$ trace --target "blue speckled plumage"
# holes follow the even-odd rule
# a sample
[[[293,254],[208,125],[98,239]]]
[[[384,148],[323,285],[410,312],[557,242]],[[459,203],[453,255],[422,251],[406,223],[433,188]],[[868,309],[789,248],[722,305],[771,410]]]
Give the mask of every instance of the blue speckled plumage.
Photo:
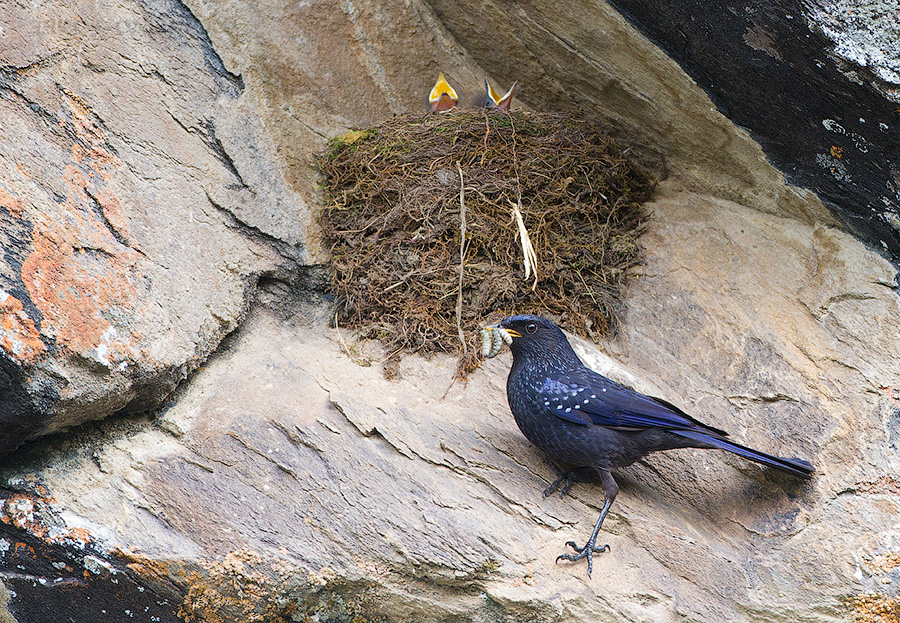
[[[727,433],[702,423],[666,401],[639,393],[586,368],[577,356],[563,333],[553,322],[537,316],[522,315],[508,317],[498,325],[512,336],[513,363],[507,382],[507,393],[510,409],[522,434],[552,459],[574,468],[590,467],[598,472],[607,499],[589,541],[583,549],[569,542],[578,555],[564,554],[557,559],[576,560],[587,557],[589,575],[592,568],[592,555],[609,547],[596,548],[595,541],[601,525],[619,489],[609,471],[629,465],[652,452],[688,447],[724,449],[759,463],[802,477],[809,477],[813,472],[813,465],[803,460],[777,457],[742,446],[727,439]]]

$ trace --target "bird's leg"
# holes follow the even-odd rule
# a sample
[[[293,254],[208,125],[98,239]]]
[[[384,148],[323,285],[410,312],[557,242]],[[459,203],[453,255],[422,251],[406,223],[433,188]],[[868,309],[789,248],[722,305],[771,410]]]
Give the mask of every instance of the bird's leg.
[[[600,472],[602,486],[606,495],[606,499],[592,533],[584,547],[579,548],[574,541],[568,541],[566,545],[572,547],[577,554],[564,554],[557,557],[556,562],[560,560],[577,561],[583,558],[587,558],[589,578],[592,571],[592,557],[594,553],[601,553],[610,549],[608,543],[600,547],[595,546],[598,534],[604,521],[619,490],[617,485],[608,470]]]
[[[592,555],[595,553],[601,553],[610,549],[608,543],[598,548],[595,544],[599,531],[612,503],[611,499],[607,498],[592,532],[592,533],[584,547],[579,548],[574,541],[568,541],[566,545],[572,547],[576,552],[576,554],[563,554],[557,557],[556,561],[562,560],[575,561],[586,558],[588,562],[588,574],[590,578],[592,570]]]

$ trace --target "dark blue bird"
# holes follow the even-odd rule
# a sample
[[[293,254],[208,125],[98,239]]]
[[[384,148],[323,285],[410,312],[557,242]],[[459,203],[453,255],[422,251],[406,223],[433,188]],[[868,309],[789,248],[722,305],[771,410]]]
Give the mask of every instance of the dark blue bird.
[[[619,489],[610,471],[632,464],[650,453],[679,448],[723,449],[764,465],[805,478],[810,477],[814,470],[809,462],[799,459],[777,457],[742,446],[727,439],[727,433],[698,421],[665,400],[644,395],[611,380],[585,367],[572,348],[562,331],[552,322],[539,316],[519,315],[510,317],[490,328],[509,332],[513,361],[507,384],[509,406],[517,424],[525,437],[554,460],[576,469],[591,468],[598,472],[606,499],[592,533],[584,547],[579,547],[572,541],[567,542],[577,553],[560,555],[557,559],[573,561],[587,558],[589,576],[592,570],[592,554],[608,550],[608,545],[596,547],[596,538]],[[569,488],[567,475],[563,475],[545,491],[545,496],[555,490],[563,480],[567,480],[563,492]]]

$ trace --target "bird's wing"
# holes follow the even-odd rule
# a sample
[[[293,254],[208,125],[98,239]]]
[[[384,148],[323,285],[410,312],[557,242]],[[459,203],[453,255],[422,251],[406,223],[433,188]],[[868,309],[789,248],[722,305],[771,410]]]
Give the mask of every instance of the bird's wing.
[[[691,430],[718,436],[728,436],[725,432],[698,421],[667,401],[642,394],[586,369],[563,373],[554,373],[547,376],[540,390],[546,408],[559,417],[576,423],[597,425],[617,429],[641,429],[656,427],[672,430]]]

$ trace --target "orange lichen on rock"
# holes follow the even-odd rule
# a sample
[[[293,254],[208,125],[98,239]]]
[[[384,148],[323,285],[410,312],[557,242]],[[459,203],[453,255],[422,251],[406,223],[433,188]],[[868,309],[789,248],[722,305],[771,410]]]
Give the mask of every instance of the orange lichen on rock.
[[[94,537],[87,528],[61,526],[49,523],[44,518],[43,513],[47,506],[55,503],[54,499],[38,492],[38,495],[30,494],[15,494],[3,500],[0,516],[0,522],[10,525],[29,534],[48,544],[67,545],[73,545],[79,548],[83,548],[94,543]]]
[[[34,304],[44,316],[43,332],[60,346],[81,354],[90,353],[92,358],[110,367],[117,361],[133,359],[137,354],[132,333],[115,328],[108,319],[110,314],[127,316],[133,308],[136,290],[133,278],[134,269],[141,257],[129,235],[126,216],[120,200],[107,186],[115,171],[122,167],[121,162],[108,148],[105,133],[93,120],[90,110],[74,96],[68,93],[69,120],[76,137],[72,150],[74,164],[67,165],[62,176],[68,192],[58,210],[45,212],[36,220],[32,233],[34,250],[22,264],[22,280]]]
[[[94,120],[94,116],[90,106],[75,94],[67,89],[62,89],[66,97],[64,101],[68,108],[72,125],[76,135],[80,142],[79,146],[83,146],[81,152],[87,155],[84,159],[108,169],[112,168],[119,169],[123,167],[121,161],[107,147],[108,143],[106,133]],[[82,159],[76,158],[80,165]],[[108,181],[109,177],[103,176]]]
[[[37,555],[34,548],[28,544],[20,541],[21,542],[17,542],[13,545],[13,549],[17,557],[21,557],[28,556],[33,558]]]
[[[131,309],[135,290],[131,277],[131,269],[136,261],[134,252],[128,249],[114,254],[101,253],[108,245],[101,241],[99,245],[87,247],[64,224],[45,218],[38,222],[33,232],[34,250],[22,265],[22,279],[34,303],[44,316],[44,332],[55,339],[58,345],[80,353],[94,349],[100,350],[108,361],[118,355],[128,356],[131,351],[129,336],[118,336],[103,313],[111,308]],[[82,232],[91,230],[86,226]]]
[[[900,479],[892,475],[888,474],[881,476],[874,480],[855,483],[853,487],[856,492],[865,494],[876,495],[896,495],[900,494]]]
[[[169,583],[173,581],[171,577],[172,573],[165,562],[149,558],[141,554],[126,548],[117,547],[110,550],[111,555],[125,562],[126,567],[134,573],[141,576],[146,579],[158,584]]]
[[[858,623],[900,623],[900,600],[871,592],[855,595],[848,600],[848,604],[851,608],[852,620]]]
[[[25,530],[37,536],[42,537],[46,535],[46,527],[40,524],[35,518],[35,507],[34,500],[25,495],[14,495],[4,501],[2,515],[0,515],[0,521],[20,529]]]
[[[273,561],[249,549],[227,553],[221,561],[200,561],[207,574],[191,573],[188,577],[188,592],[177,614],[188,622],[218,623],[226,621],[240,621],[244,623],[286,623],[297,619],[292,616],[297,610],[296,604],[281,599],[286,582],[273,576]],[[274,567],[284,570],[284,561]],[[290,574],[296,574],[300,570],[294,567]]]
[[[107,150],[95,147],[87,148],[79,143],[74,143],[72,149],[73,159],[77,165],[81,165],[90,166],[106,183],[113,179],[109,169],[120,169],[122,166],[118,158]]]
[[[890,399],[896,402],[900,403],[900,388],[896,387],[881,387],[880,391],[884,394]]]
[[[269,578],[257,573],[245,573],[241,562],[234,559],[210,569],[211,575],[208,579],[197,573],[191,574],[188,592],[177,614],[187,621],[200,621],[207,622],[222,621],[221,612],[229,610],[240,613],[242,620],[250,622],[260,622],[265,620],[265,602],[273,598]]]
[[[6,292],[0,291],[0,347],[14,360],[24,364],[31,364],[46,352],[46,347],[42,340],[33,320],[25,313],[21,301]]]
[[[74,527],[54,532],[50,538],[56,542],[74,542],[83,545],[88,545],[94,543],[94,537],[88,529],[80,527]]]
[[[24,207],[20,199],[12,195],[2,187],[0,187],[0,206],[5,207],[12,216],[16,218],[20,217],[24,209]]]
[[[882,574],[890,573],[891,571],[900,566],[900,552],[893,552],[874,556],[872,563],[872,567]]]

